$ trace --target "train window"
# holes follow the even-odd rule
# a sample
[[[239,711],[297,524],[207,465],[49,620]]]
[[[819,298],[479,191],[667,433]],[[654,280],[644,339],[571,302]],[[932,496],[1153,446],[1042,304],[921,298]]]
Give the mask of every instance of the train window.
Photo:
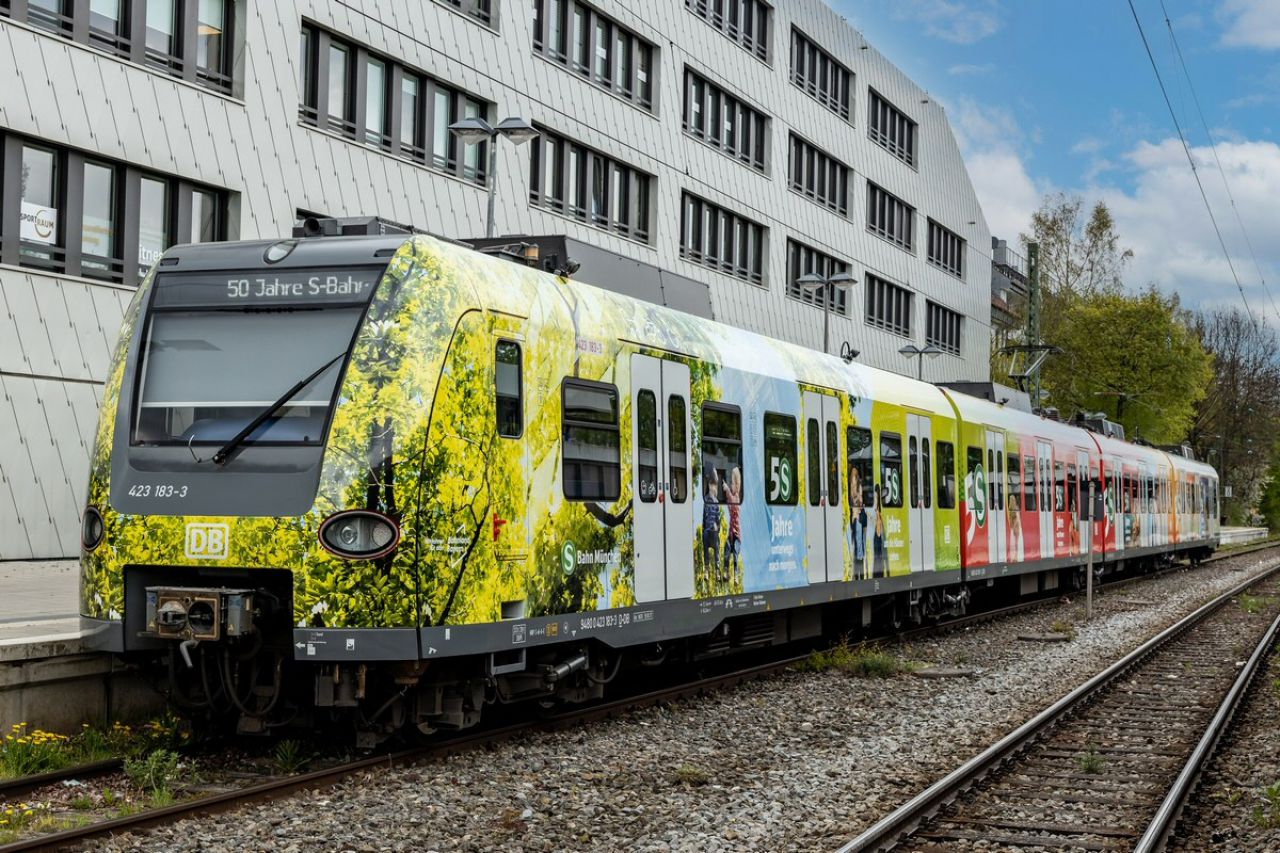
[[[971,511],[975,511],[979,500],[979,492],[984,490],[982,469],[983,461],[983,451],[979,448],[971,446],[967,448],[966,459],[967,464],[966,493],[967,502]]]
[[[840,490],[838,452],[838,429],[835,421],[827,421],[826,427],[827,488],[829,505],[835,507],[840,505]]]
[[[860,510],[868,506],[873,506],[875,501],[874,490],[872,434],[867,428],[851,427],[846,430],[846,447],[849,489],[851,510],[855,508]]]
[[[1078,490],[1079,486],[1077,476],[1077,468],[1075,464],[1069,463],[1066,466],[1066,486],[1067,510],[1072,513],[1078,512]]]
[[[764,461],[768,487],[765,501],[770,504],[795,505],[797,501],[796,481],[797,465],[797,423],[793,416],[767,412],[764,416]]]
[[[877,503],[887,508],[899,508],[903,506],[901,439],[899,435],[888,433],[880,433],[881,480],[881,500]]]
[[[1017,453],[1008,454],[1007,466],[1008,500],[1013,509],[1020,509],[1022,501],[1022,487],[1020,458]]]
[[[562,383],[563,487],[565,497],[572,500],[616,500],[620,494],[620,433],[618,421],[618,394],[615,386],[567,379]]]
[[[820,448],[820,432],[818,420],[812,418],[807,420],[806,429],[806,460],[808,501],[810,506],[819,506],[821,502],[822,482],[822,464]]]
[[[988,448],[987,453],[987,460],[986,481],[988,492],[988,508],[993,510],[996,506],[996,481],[995,474],[996,470],[994,449]]]
[[[938,506],[943,509],[953,509],[956,505],[955,451],[952,443],[939,441],[936,446],[937,458],[937,476]]]
[[[1051,463],[1048,458],[1039,458],[1039,468],[1040,504],[1042,511],[1048,512],[1052,510],[1052,492]]]
[[[1065,496],[1066,498],[1066,486],[1064,472],[1064,464],[1060,461],[1054,461],[1054,508],[1056,512],[1064,512],[1066,509]]]
[[[703,406],[702,466],[704,482],[704,498],[707,502],[737,505],[742,502],[742,443],[741,414],[738,408],[725,405],[708,403]]]
[[[1002,511],[1004,510],[1004,454],[1001,452],[996,454],[996,469],[993,477],[996,487],[996,498],[995,509]]]
[[[917,439],[914,435],[908,438],[909,470],[909,506],[914,509],[920,507],[919,484],[919,470],[920,466]]]
[[[512,341],[500,340],[495,345],[495,384],[497,429],[499,436],[510,438],[519,438],[523,432],[522,397],[522,362],[520,345]]]
[[[1023,458],[1024,463],[1023,472],[1023,487],[1024,509],[1029,512],[1038,512],[1035,472],[1035,466],[1036,460],[1032,457],[1028,456]]]
[[[927,437],[922,439],[921,460],[922,471],[921,480],[923,502],[924,508],[928,509],[932,508],[932,485],[931,465],[930,441]]]
[[[688,480],[688,455],[686,425],[686,406],[684,398],[678,395],[670,395],[668,402],[668,451],[670,472],[669,493],[671,500],[677,503],[683,503],[687,500]]]
[[[636,415],[638,481],[639,500],[648,503],[656,501],[658,490],[658,465],[656,396],[649,390],[642,390],[637,394]]]

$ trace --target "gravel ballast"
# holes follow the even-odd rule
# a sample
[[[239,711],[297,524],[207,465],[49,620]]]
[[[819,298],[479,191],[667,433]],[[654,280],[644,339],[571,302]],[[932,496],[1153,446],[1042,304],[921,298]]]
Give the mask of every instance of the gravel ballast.
[[[1171,574],[1098,597],[1093,622],[1084,623],[1083,600],[1051,605],[975,627],[889,647],[890,652],[913,662],[973,670],[961,678],[857,678],[838,671],[790,672],[714,694],[639,711],[569,731],[543,733],[421,766],[362,774],[335,787],[98,843],[91,849],[160,851],[703,850],[831,850],[1065,693],[1202,603],[1280,560],[1272,550]],[[1069,642],[1037,643],[1016,640],[1019,634],[1060,631],[1068,622],[1075,630]]]

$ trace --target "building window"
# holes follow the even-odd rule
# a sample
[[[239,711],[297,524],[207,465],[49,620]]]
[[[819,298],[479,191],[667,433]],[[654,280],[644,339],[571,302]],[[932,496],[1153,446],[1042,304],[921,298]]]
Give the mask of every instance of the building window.
[[[926,344],[931,344],[946,352],[959,355],[960,351],[962,320],[961,314],[928,300],[926,306]]]
[[[57,150],[26,144],[21,147],[20,224],[20,239],[23,262],[38,266],[61,269],[64,254],[62,234],[65,227],[59,216],[62,205],[62,156]]]
[[[928,219],[928,262],[962,279],[964,275],[964,258],[966,241],[958,235],[933,220]]]
[[[764,283],[764,248],[766,229],[761,225],[689,193],[685,192],[682,197],[681,216],[680,256],[684,259],[758,285]]]
[[[896,157],[909,165],[916,166],[916,123],[891,104],[875,90],[870,90],[870,100],[868,129],[869,137]]]
[[[305,124],[326,129],[397,156],[480,185],[486,185],[487,143],[463,145],[449,130],[450,125],[465,117],[489,117],[490,105],[462,91],[351,43],[347,43],[312,25],[306,25],[301,39],[300,120]],[[398,116],[391,111],[393,93],[399,98]]]
[[[682,126],[685,132],[761,172],[766,171],[766,150],[769,122],[765,115],[745,102],[729,94],[696,72],[686,67],[684,74],[684,96]]]
[[[540,127],[540,136],[531,143],[530,200],[533,204],[599,228],[647,243],[650,238],[650,195],[652,176]]]
[[[618,394],[616,386],[578,380],[565,379],[562,386],[563,484],[564,496],[571,500],[616,500],[620,494],[620,433],[618,421]]]
[[[769,61],[769,28],[772,8],[761,0],[685,0],[686,8],[718,30],[734,42],[763,61]]]
[[[798,278],[810,272],[824,278],[829,278],[837,272],[848,272],[849,265],[793,239],[788,239],[787,244],[788,295],[793,298],[818,307],[823,307],[823,302],[816,290],[804,288],[798,282]],[[830,310],[844,316],[848,314],[848,289],[828,285],[828,295]]]
[[[140,170],[127,164],[66,148],[45,144],[14,134],[0,134],[0,174],[16,174],[19,179],[0,185],[0,226],[0,263],[25,266],[134,286],[163,252],[176,242],[207,242],[227,239],[228,194],[213,188]]]
[[[869,230],[908,251],[914,251],[913,235],[915,210],[903,201],[874,184],[868,182],[867,203],[867,221]]]
[[[647,109],[653,106],[653,71],[657,49],[652,44],[586,4],[569,0],[534,0],[533,44],[535,49],[551,60],[582,76],[595,85]]]
[[[911,337],[911,323],[912,295],[910,291],[868,273],[866,277],[866,293],[865,320],[867,324],[880,328],[905,337]]]
[[[492,0],[438,0],[446,5],[455,9],[487,26],[494,26],[495,18]]]
[[[16,3],[0,0],[0,15],[50,31],[63,37],[130,60],[167,74],[222,92],[231,92],[231,51],[235,0],[25,0]]]
[[[791,189],[843,216],[848,213],[848,187],[850,170],[848,166],[792,133],[790,138],[789,161],[789,181]]]
[[[793,26],[791,34],[791,78],[792,82],[837,115],[846,120],[850,119],[854,75],[851,71]]]
[[[495,396],[497,429],[499,437],[518,438],[523,434],[522,379],[522,368],[521,349],[518,343],[501,339],[495,346]]]
[[[119,260],[117,218],[119,200],[117,170],[113,165],[87,161],[84,165],[84,199],[81,238],[82,272],[85,276],[108,277],[121,270],[123,262]]]
[[[169,187],[164,180],[144,176],[141,180],[141,187],[139,207],[139,226],[138,249],[139,277],[143,277],[171,244]]]

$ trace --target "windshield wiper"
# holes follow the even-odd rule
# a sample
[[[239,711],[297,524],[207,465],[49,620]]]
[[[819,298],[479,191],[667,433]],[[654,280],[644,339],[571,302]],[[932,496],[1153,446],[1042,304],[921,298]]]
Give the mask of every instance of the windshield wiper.
[[[228,461],[232,452],[250,435],[271,417],[294,396],[340,359],[348,354],[345,350],[328,361],[312,373],[295,384],[279,398],[265,409],[252,420],[238,433],[217,451],[211,458],[216,465],[223,465]]]

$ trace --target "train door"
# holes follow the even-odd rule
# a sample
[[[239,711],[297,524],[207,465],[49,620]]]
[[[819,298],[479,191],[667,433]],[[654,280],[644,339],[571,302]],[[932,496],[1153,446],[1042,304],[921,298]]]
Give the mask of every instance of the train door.
[[[907,414],[909,480],[909,529],[911,545],[911,563],[913,571],[934,571],[936,567],[933,479],[933,458],[932,421],[926,416]]]
[[[806,391],[803,396],[806,485],[806,526],[808,578],[810,583],[820,583],[829,580],[842,580],[844,576],[843,527],[841,513],[839,414],[839,401],[832,396]]]
[[[1005,434],[989,429],[987,435],[988,474],[987,479],[988,486],[989,552],[991,561],[1003,563],[1008,559],[1007,547],[1008,543],[1007,518],[1004,503],[1005,481],[1004,471],[1005,463]]]
[[[635,592],[638,602],[691,597],[694,590],[693,567],[693,506],[689,496],[691,427],[689,413],[690,372],[685,364],[641,355],[632,355],[633,484]]]
[[[1088,508],[1090,466],[1088,452],[1077,449],[1077,480],[1075,486],[1077,491],[1075,505],[1077,518],[1078,540],[1078,553],[1084,554],[1089,546],[1090,540],[1088,529],[1089,506]]]
[[[1048,559],[1055,556],[1053,506],[1053,459],[1052,444],[1046,441],[1038,440],[1036,444],[1037,460],[1037,471],[1039,486],[1040,553],[1041,559]]]

